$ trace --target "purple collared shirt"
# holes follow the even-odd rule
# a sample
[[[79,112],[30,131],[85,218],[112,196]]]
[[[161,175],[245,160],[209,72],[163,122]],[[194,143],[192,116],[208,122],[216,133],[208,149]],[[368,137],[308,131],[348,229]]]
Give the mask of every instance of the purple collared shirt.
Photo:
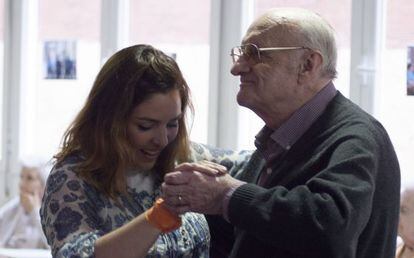
[[[258,185],[264,185],[268,177],[272,172],[271,168],[274,163],[281,154],[289,150],[295,143],[310,127],[315,121],[324,111],[329,103],[336,95],[337,91],[333,83],[331,81],[311,99],[300,108],[292,114],[292,116],[278,128],[273,130],[265,125],[256,136],[255,144],[258,150],[262,155],[266,162],[266,165],[259,178]],[[223,199],[223,215],[226,220],[228,220],[228,205],[232,194],[238,187],[245,183],[239,183],[241,184],[228,190]]]
[[[292,114],[292,116],[277,129],[273,130],[265,126],[256,137],[255,145],[266,161],[266,167],[265,171],[262,171],[258,184],[263,186],[268,176],[272,173],[271,168],[275,160],[284,152],[289,150],[296,142],[310,127],[315,121],[324,111],[329,102],[333,99],[337,92],[335,87],[331,81],[311,99],[300,108]]]

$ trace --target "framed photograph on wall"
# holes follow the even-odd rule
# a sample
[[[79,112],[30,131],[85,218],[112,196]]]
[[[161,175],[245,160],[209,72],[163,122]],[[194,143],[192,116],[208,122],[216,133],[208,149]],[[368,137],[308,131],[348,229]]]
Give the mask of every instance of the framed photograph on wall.
[[[72,40],[56,40],[52,41],[44,41],[44,79],[76,79],[76,41]]]
[[[407,56],[407,76],[406,80],[407,84],[407,95],[414,95],[414,46],[410,46],[408,47]]]

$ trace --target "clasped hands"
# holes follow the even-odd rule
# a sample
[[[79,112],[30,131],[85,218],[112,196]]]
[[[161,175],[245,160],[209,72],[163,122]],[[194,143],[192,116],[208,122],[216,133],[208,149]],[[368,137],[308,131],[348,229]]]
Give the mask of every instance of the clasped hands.
[[[183,163],[177,166],[173,172],[167,173],[164,177],[164,182],[162,185],[163,198],[168,209],[178,214],[181,214],[189,211],[207,214],[222,214],[222,204],[224,196],[231,187],[239,181],[231,177],[227,172],[227,168],[219,164],[207,161],[202,161],[195,163]]]

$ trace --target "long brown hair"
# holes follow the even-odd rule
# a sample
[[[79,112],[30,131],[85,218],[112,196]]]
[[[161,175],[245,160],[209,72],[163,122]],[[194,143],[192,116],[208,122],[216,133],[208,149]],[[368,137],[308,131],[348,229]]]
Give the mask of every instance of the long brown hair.
[[[120,50],[107,60],[98,74],[84,106],[63,136],[61,151],[55,157],[58,164],[69,156],[74,154],[82,156],[82,160],[76,171],[79,176],[113,199],[121,192],[126,192],[125,172],[135,161],[135,151],[127,137],[127,122],[134,108],[155,93],[164,93],[174,90],[179,90],[182,104],[182,115],[179,121],[179,127],[177,136],[161,153],[153,169],[160,178],[174,167],[175,162],[187,161],[189,154],[189,142],[185,119],[185,112],[188,106],[193,111],[190,99],[190,90],[176,62],[169,56],[149,45],[136,45]]]

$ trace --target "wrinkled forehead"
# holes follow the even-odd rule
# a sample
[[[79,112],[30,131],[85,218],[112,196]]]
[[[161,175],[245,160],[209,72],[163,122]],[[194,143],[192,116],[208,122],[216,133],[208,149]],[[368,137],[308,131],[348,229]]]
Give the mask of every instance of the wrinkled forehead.
[[[260,47],[264,46],[271,47],[276,47],[280,45],[286,45],[290,43],[294,43],[296,40],[294,36],[295,27],[284,23],[282,24],[277,24],[273,22],[265,17],[262,17],[253,23],[248,29],[245,35],[242,40],[242,44],[251,43],[258,45]]]

